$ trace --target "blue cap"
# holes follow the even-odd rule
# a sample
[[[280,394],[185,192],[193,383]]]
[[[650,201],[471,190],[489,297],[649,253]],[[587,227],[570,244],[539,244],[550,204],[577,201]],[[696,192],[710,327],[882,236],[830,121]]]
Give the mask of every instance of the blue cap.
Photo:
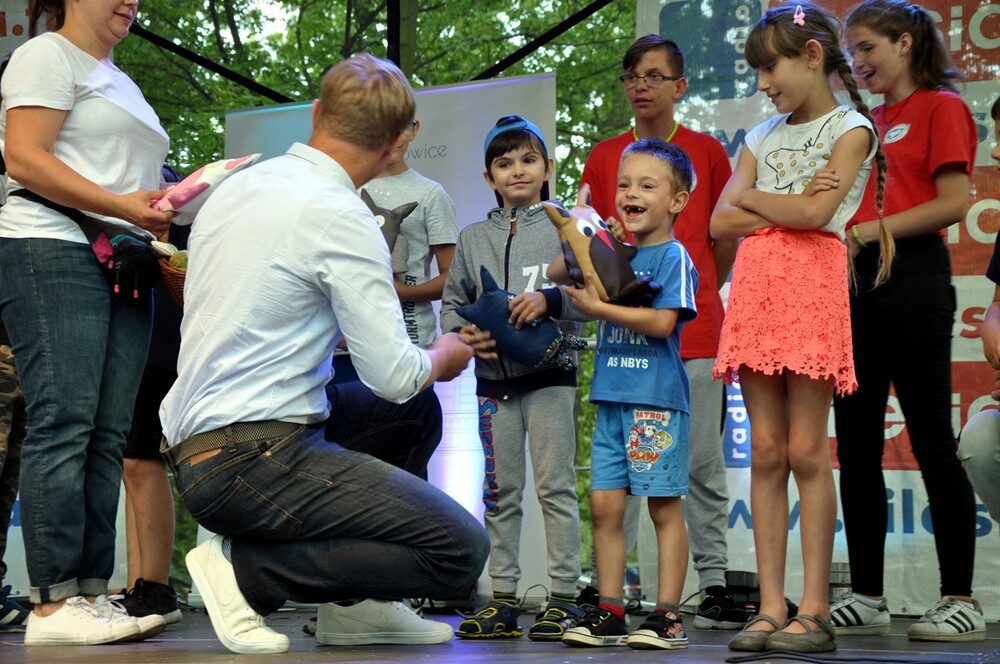
[[[488,150],[490,145],[497,136],[508,131],[523,129],[529,131],[539,139],[547,154],[549,153],[548,147],[544,137],[541,131],[535,124],[528,120],[517,116],[520,119],[501,126],[495,126],[491,128],[486,137],[484,143],[484,155]]]

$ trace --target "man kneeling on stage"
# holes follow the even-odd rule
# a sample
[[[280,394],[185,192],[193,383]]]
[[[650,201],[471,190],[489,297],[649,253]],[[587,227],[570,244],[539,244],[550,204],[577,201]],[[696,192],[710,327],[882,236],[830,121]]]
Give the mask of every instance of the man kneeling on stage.
[[[414,119],[415,103],[410,85],[394,64],[359,54],[334,66],[323,79],[321,97],[314,104],[309,145],[295,143],[285,155],[254,165],[224,181],[200,210],[190,237],[178,379],[162,405],[163,453],[174,472],[183,502],[196,520],[217,535],[188,553],[186,562],[222,644],[236,653],[286,653],[289,638],[267,627],[263,618],[289,601],[321,604],[316,637],[320,643],[438,643],[452,638],[451,626],[420,618],[398,600],[404,597],[451,597],[475,583],[489,551],[484,529],[463,507],[419,477],[376,457],[397,461],[410,440],[394,440],[394,426],[427,410],[405,403],[439,380],[451,380],[465,368],[473,352],[456,334],[445,334],[425,351],[409,342],[393,285],[389,254],[372,214],[355,190],[379,172]],[[326,392],[332,351],[343,335],[363,384],[337,393],[332,427],[323,427],[332,410]],[[369,454],[337,444],[349,440],[373,441]],[[327,443],[327,428],[343,438]]]

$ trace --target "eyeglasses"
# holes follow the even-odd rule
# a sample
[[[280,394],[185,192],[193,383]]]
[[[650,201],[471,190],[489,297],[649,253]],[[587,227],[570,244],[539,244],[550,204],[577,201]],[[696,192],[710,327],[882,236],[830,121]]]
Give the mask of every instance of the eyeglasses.
[[[656,87],[663,84],[666,81],[678,81],[682,76],[666,75],[657,72],[653,72],[644,76],[640,76],[635,74],[624,74],[618,77],[619,81],[626,87],[630,88],[637,85],[639,80],[643,80],[645,84],[651,87]]]
[[[417,120],[412,120],[409,124],[403,131],[406,135],[412,137],[414,133],[417,124]]]

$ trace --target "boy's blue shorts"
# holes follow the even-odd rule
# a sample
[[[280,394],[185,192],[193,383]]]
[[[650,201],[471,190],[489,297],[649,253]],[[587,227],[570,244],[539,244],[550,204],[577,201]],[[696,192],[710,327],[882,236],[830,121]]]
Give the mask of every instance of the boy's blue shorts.
[[[662,497],[673,497],[686,495],[688,487],[689,447],[689,414],[682,412],[638,405],[599,403],[591,453],[591,490],[627,489],[631,495]]]

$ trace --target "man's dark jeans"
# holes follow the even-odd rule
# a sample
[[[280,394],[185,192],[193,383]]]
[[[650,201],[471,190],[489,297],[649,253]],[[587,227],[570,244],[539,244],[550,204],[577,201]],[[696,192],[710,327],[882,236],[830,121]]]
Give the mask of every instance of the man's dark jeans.
[[[402,406],[385,402],[359,383],[331,388],[330,395],[334,409],[326,428],[304,428],[287,437],[256,440],[223,448],[219,454],[191,466],[188,460],[173,468],[182,500],[195,519],[209,530],[232,538],[232,559],[240,589],[254,610],[265,616],[289,601],[316,603],[351,598],[449,597],[473,585],[479,577],[490,547],[484,530],[477,520],[453,499],[412,473],[422,469],[440,437],[440,409],[435,399],[422,395]],[[325,436],[334,436],[345,444],[325,441]],[[399,468],[376,457],[400,464]]]

